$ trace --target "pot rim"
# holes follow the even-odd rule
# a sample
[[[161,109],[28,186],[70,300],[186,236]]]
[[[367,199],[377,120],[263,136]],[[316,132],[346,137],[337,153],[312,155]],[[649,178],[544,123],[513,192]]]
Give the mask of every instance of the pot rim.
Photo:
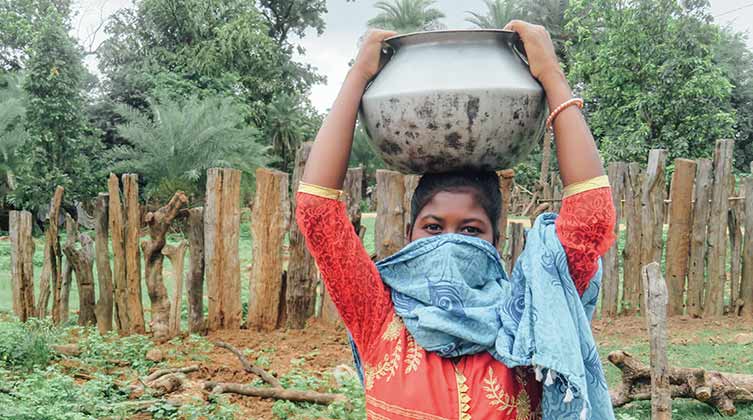
[[[489,40],[499,40],[505,42],[515,42],[518,38],[517,33],[513,31],[498,29],[452,29],[449,30],[423,31],[397,35],[386,39],[385,43],[396,50],[401,47],[429,43],[434,43],[448,41],[466,41]]]

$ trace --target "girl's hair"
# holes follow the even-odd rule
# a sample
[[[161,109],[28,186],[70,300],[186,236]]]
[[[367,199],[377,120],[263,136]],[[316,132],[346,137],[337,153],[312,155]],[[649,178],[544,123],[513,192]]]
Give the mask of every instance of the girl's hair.
[[[451,172],[428,174],[422,176],[414,192],[411,204],[411,233],[418,215],[425,205],[439,192],[469,192],[473,194],[477,202],[483,209],[491,221],[493,232],[493,243],[496,247],[500,235],[497,223],[501,213],[502,197],[499,185],[499,179],[497,174],[491,171],[464,170]]]

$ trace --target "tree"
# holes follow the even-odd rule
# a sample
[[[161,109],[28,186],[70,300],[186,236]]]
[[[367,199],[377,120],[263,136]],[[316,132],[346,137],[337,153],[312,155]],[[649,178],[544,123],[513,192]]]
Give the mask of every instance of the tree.
[[[30,137],[22,147],[23,164],[18,173],[18,186],[8,198],[14,206],[36,210],[45,208],[54,189],[59,185],[66,189],[65,199],[70,206],[75,200],[84,200],[93,196],[102,182],[94,177],[99,141],[93,138],[85,120],[83,86],[87,74],[82,62],[82,54],[74,39],[68,33],[67,17],[52,13],[37,22],[35,37],[29,49],[29,58],[26,64],[27,72],[23,85],[27,100],[25,118],[25,127]]]
[[[276,156],[280,159],[276,164],[280,170],[287,172],[292,169],[296,152],[300,144],[307,139],[313,138],[320,122],[319,115],[303,108],[301,99],[282,93],[267,105],[267,123],[265,127],[265,138],[270,139]]]
[[[269,27],[269,34],[278,44],[281,48],[285,46],[289,43],[289,35],[292,33],[301,38],[305,37],[305,32],[308,28],[312,28],[316,31],[318,35],[322,35],[326,26],[322,15],[327,13],[326,0],[259,0],[259,10],[267,22]]]
[[[183,190],[187,195],[200,196],[206,179],[206,170],[212,167],[231,167],[250,174],[259,166],[267,163],[267,148],[259,143],[259,131],[245,124],[241,109],[229,98],[215,97],[203,98],[193,97],[180,102],[171,100],[151,101],[150,112],[144,112],[122,104],[118,112],[125,117],[126,122],[117,126],[118,134],[126,139],[132,146],[116,146],[109,156],[116,162],[111,169],[115,172],[138,172],[147,183],[146,198],[165,203],[178,190]]]
[[[472,16],[465,19],[469,22],[480,28],[493,29],[500,29],[504,28],[506,24],[515,19],[523,19],[525,14],[517,4],[511,0],[483,0],[487,8],[486,14],[481,14],[470,11],[465,12]]]
[[[71,11],[71,0],[7,0],[0,3],[0,53],[0,70],[11,71],[17,71],[23,68],[25,62],[28,58],[28,50],[32,43],[37,29],[46,16],[53,14],[60,16],[67,24]]]
[[[668,148],[671,157],[709,157],[717,139],[732,136],[736,117],[730,101],[732,85],[714,61],[713,48],[717,43],[718,31],[711,25],[705,7],[685,8],[673,0],[643,0],[627,3],[616,0],[577,1],[572,2],[568,15],[571,19],[566,28],[574,33],[575,38],[571,41],[570,74],[572,81],[586,101],[590,126],[601,147],[602,154],[608,160],[645,161],[649,148]]]
[[[21,78],[15,75],[8,75],[0,80],[0,173],[2,173],[4,182],[0,182],[0,193],[4,199],[6,193],[15,188],[15,175],[23,162],[18,152],[21,147],[28,141],[29,137],[24,125],[25,106],[23,92],[21,88]]]
[[[382,1],[375,2],[375,6],[381,12],[368,21],[368,26],[405,33],[436,29],[440,29],[443,25],[438,21],[446,16],[433,5],[437,4],[435,0],[392,0],[392,2]]]

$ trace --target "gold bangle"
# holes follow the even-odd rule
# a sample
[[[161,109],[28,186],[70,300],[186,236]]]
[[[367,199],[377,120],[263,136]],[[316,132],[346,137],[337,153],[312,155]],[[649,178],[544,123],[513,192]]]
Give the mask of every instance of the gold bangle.
[[[320,186],[303,182],[299,182],[298,192],[300,192],[324,198],[336,200],[341,200],[344,195],[344,191]]]

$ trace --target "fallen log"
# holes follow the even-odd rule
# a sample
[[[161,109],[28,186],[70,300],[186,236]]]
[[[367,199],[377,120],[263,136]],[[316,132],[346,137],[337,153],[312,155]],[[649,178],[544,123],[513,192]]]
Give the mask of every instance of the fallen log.
[[[143,382],[147,384],[156,380],[168,374],[177,373],[188,374],[199,370],[199,365],[192,365],[187,367],[175,368],[171,368],[159,369],[153,372],[143,379]]]
[[[745,374],[737,374],[705,370],[701,368],[685,368],[669,367],[667,373],[669,380],[672,398],[682,398],[695,399],[711,406],[718,410],[721,414],[730,416],[736,413],[735,403],[753,403],[753,375]],[[641,362],[626,351],[616,351],[609,354],[608,360],[622,371],[622,382],[610,392],[613,406],[617,408],[635,400],[651,400],[651,372],[650,367]]]
[[[263,381],[276,388],[282,388],[281,383],[273,376],[264,370],[252,365],[243,355],[239,349],[227,343],[220,341],[213,343],[218,347],[223,348],[235,354],[246,372],[259,376]]]
[[[292,390],[274,387],[272,388],[264,388],[256,387],[235,383],[228,383],[209,381],[204,383],[204,388],[213,394],[232,393],[241,395],[265,398],[281,399],[296,402],[304,402],[327,405],[337,402],[347,402],[346,396],[341,394],[322,393],[313,391],[308,391]]]

